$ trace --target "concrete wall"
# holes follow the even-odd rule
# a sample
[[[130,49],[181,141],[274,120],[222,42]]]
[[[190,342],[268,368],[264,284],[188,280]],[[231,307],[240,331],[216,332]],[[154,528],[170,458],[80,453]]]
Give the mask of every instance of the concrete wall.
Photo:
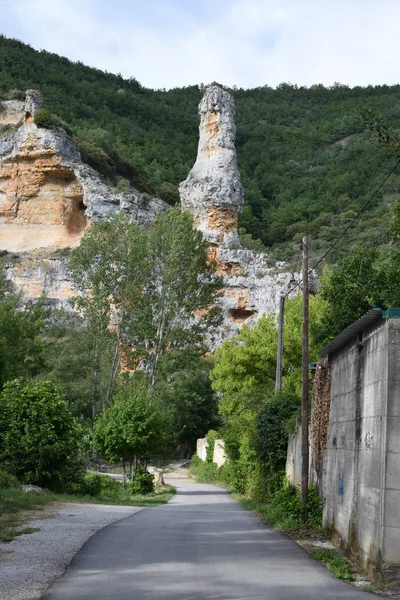
[[[286,465],[286,475],[289,481],[294,485],[300,487],[301,483],[302,450],[302,428],[298,424],[295,433],[289,435],[288,447]]]
[[[213,462],[219,467],[226,463],[225,444],[221,438],[215,441],[213,456]],[[196,451],[197,455],[202,461],[206,461],[206,454],[208,443],[207,438],[201,438],[197,440],[197,446]]]
[[[297,423],[295,433],[289,435],[288,447],[286,465],[286,476],[292,484],[300,488],[301,486],[302,451],[302,426]],[[316,476],[315,474],[313,456],[311,446],[309,449],[309,485],[316,483]],[[309,439],[311,439],[311,433],[309,428]]]
[[[197,439],[196,451],[197,455],[202,461],[206,461],[206,454],[207,444],[208,446],[207,438],[199,438],[201,439]]]
[[[362,561],[372,572],[382,570],[387,578],[393,578],[400,575],[400,319],[383,319],[365,329],[361,339],[356,338],[332,355],[331,396],[327,441],[320,476],[320,490],[324,503],[324,525],[333,526],[345,542],[360,550]]]
[[[394,579],[400,577],[400,320],[388,320],[388,329],[387,342],[388,346],[387,365],[387,384],[386,423],[386,464],[384,502],[383,544],[382,553],[383,564],[386,575]]]
[[[213,457],[213,462],[219,467],[226,463],[225,445],[224,441],[221,439],[219,439],[215,441]]]

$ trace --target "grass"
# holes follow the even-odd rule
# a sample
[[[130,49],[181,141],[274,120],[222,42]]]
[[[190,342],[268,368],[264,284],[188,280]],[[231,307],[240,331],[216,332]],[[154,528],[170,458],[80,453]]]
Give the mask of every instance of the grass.
[[[21,529],[21,525],[29,518],[25,514],[40,509],[53,500],[53,495],[49,493],[40,494],[23,492],[23,490],[16,488],[10,489],[0,489],[0,542],[10,542],[18,535],[22,535],[28,533],[33,533],[32,528]]]
[[[309,551],[311,557],[323,563],[328,570],[336,577],[345,581],[349,582],[354,580],[354,572],[351,563],[341,554],[337,551],[332,549],[314,549]]]
[[[172,497],[177,489],[170,485],[167,485],[163,488],[158,488],[155,492],[143,495],[132,495],[126,487],[124,489],[121,482],[121,490],[119,494],[103,492],[96,496],[86,495],[60,494],[52,494],[54,501],[105,504],[128,506],[149,507],[156,506],[167,503]]]
[[[45,505],[54,502],[65,502],[84,503],[107,504],[129,506],[150,507],[167,503],[172,497],[176,490],[173,486],[168,485],[153,492],[145,495],[131,495],[128,489],[121,486],[119,492],[105,491],[96,496],[72,494],[56,494],[46,490],[42,493],[28,493],[19,488],[5,489],[0,489],[0,542],[10,542],[17,536],[33,533],[39,529],[32,527],[22,528],[24,523],[32,519],[32,513],[43,509]]]

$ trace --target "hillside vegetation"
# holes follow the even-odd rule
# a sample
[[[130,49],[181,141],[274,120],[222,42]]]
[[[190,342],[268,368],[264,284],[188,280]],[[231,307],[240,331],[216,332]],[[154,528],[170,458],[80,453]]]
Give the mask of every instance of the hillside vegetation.
[[[356,214],[393,164],[385,151],[371,134],[365,131],[356,111],[361,106],[376,109],[393,128],[400,126],[400,86],[374,86],[350,88],[338,84],[328,89],[319,84],[306,89],[284,83],[274,89],[267,86],[249,90],[232,89],[236,104],[237,140],[238,160],[246,195],[246,206],[241,219],[243,240],[256,248],[262,249],[264,244],[278,258],[296,261],[299,238],[307,231],[312,239],[312,258],[318,258]],[[145,191],[157,194],[172,204],[178,200],[177,186],[186,176],[195,160],[198,136],[197,106],[203,92],[197,85],[168,91],[146,89],[134,78],[128,79],[98,70],[45,51],[39,52],[18,41],[0,37],[0,93],[3,99],[28,88],[38,88],[43,92],[46,108],[67,123],[79,144],[85,158],[117,182],[120,174]],[[400,177],[394,175],[351,230],[329,256],[330,262],[337,262],[357,240],[374,245],[384,243],[391,205],[400,185]],[[263,243],[254,244],[245,232]]]

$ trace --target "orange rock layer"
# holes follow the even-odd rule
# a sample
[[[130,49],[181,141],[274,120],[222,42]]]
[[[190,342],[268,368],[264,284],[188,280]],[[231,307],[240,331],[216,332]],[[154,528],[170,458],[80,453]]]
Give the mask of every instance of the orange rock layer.
[[[76,245],[88,223],[85,215],[83,201],[83,190],[73,171],[62,165],[62,158],[50,149],[35,149],[35,139],[33,135],[21,148],[18,155],[7,159],[0,166],[0,248],[7,251],[29,250],[40,247],[54,246],[63,247]]]

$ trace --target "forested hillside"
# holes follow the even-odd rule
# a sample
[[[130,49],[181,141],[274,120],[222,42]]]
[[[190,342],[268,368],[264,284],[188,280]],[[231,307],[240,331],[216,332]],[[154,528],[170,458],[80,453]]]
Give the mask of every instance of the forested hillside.
[[[272,250],[277,258],[295,260],[299,240],[306,231],[311,237],[313,258],[320,256],[357,212],[393,165],[393,161],[370,133],[366,132],[356,110],[362,106],[376,109],[393,128],[400,127],[400,86],[382,86],[351,89],[338,84],[329,89],[317,84],[308,89],[281,83],[277,90],[266,86],[251,90],[231,89],[236,102],[238,159],[246,196],[246,207],[241,219],[241,227]],[[186,176],[196,157],[198,123],[197,108],[202,92],[198,85],[167,91],[145,89],[138,81],[107,73],[44,51],[39,52],[18,41],[0,37],[0,92],[3,99],[18,95],[17,90],[36,88],[42,91],[47,109],[68,124],[86,157],[101,168],[115,182],[120,174],[145,191],[157,194],[172,204],[178,200],[177,186]],[[400,177],[394,175],[351,230],[328,257],[334,263],[358,240],[374,244],[384,243],[390,212],[389,207],[399,189]]]

